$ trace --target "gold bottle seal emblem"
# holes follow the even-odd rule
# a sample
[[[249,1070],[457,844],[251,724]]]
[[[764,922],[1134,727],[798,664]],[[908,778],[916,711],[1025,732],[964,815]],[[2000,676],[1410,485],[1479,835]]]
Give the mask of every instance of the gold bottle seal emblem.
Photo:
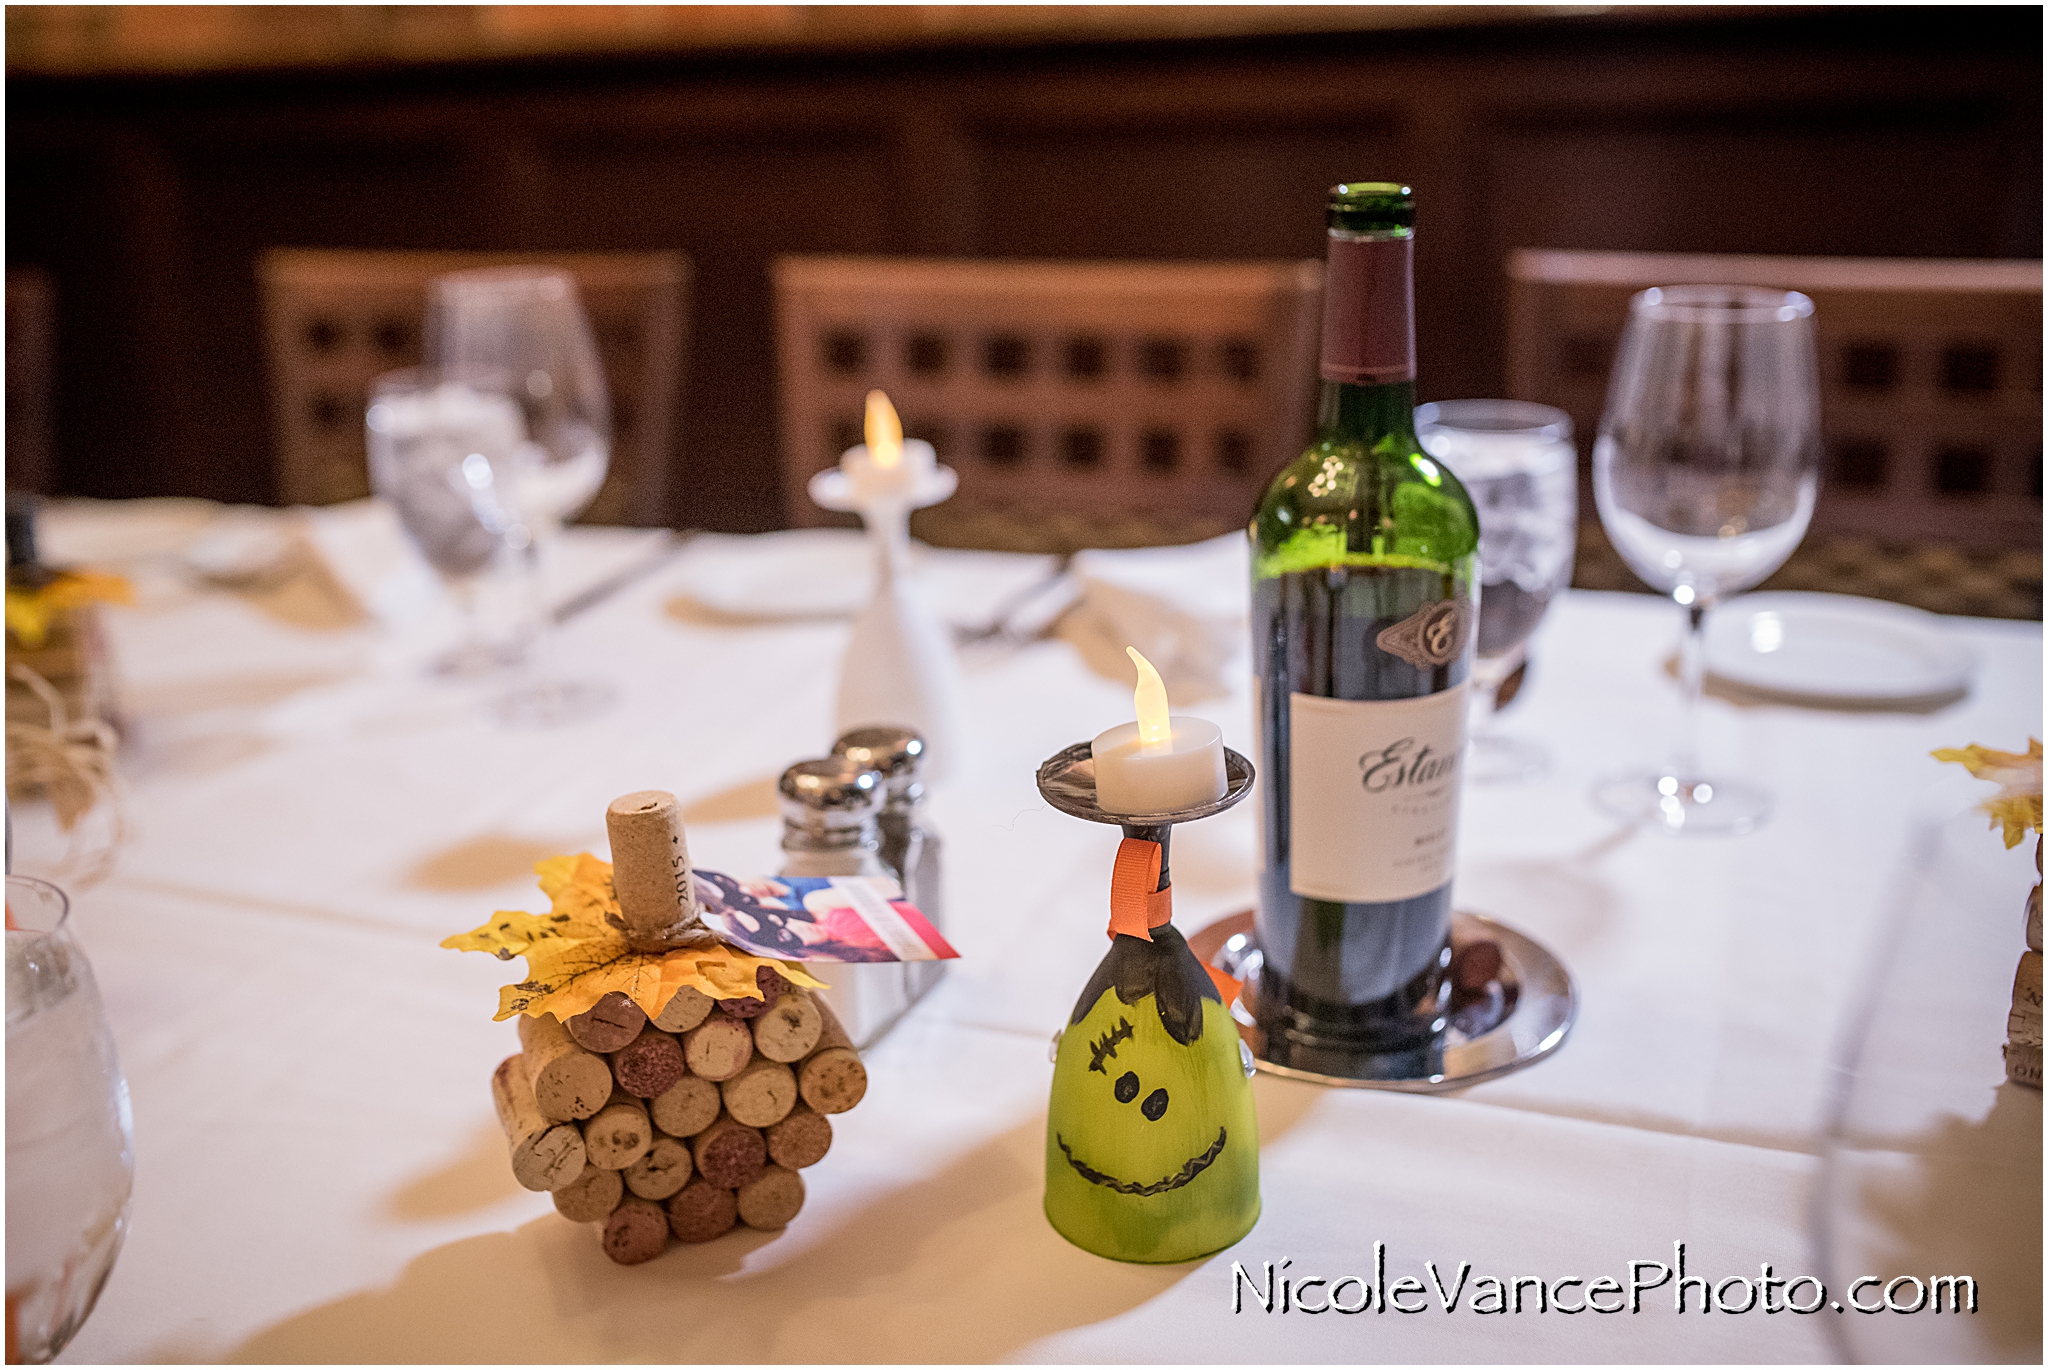
[[[1381,631],[1376,640],[1378,647],[1420,669],[1430,669],[1447,665],[1460,655],[1466,644],[1472,617],[1467,603],[1461,599],[1434,601],[1425,605],[1413,614]]]

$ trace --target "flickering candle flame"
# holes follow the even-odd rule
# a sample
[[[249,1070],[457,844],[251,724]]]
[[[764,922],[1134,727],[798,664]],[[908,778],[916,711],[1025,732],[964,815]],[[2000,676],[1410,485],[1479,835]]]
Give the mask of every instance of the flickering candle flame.
[[[1134,694],[1137,718],[1098,735],[1089,747],[1094,764],[1097,805],[1106,813],[1128,814],[1173,813],[1223,799],[1227,789],[1227,771],[1220,727],[1206,719],[1170,716],[1167,692],[1159,673],[1136,648],[1126,647],[1140,677]]]
[[[864,433],[869,458],[877,468],[891,469],[901,465],[903,454],[903,434],[899,416],[885,393],[879,389],[873,389],[867,394]]]
[[[1134,694],[1140,745],[1143,753],[1154,756],[1172,751],[1172,731],[1167,693],[1162,679],[1150,662],[1132,646],[1125,649],[1138,668],[1138,681]]]

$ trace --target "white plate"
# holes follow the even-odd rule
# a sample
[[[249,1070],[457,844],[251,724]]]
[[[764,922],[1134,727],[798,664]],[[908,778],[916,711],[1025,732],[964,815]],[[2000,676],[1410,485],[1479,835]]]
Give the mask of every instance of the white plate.
[[[771,619],[852,616],[866,603],[873,593],[873,553],[863,532],[847,529],[804,529],[747,536],[706,535],[696,540],[685,555],[675,583],[680,590],[702,606],[733,617]]]
[[[1835,594],[1786,592],[1745,595],[1717,608],[1708,618],[1705,647],[1707,670],[1721,680],[1776,696],[1819,702],[1873,703],[1924,699],[1957,693],[1966,687],[1976,664],[1974,653],[1949,633],[1938,616],[1900,604]]]

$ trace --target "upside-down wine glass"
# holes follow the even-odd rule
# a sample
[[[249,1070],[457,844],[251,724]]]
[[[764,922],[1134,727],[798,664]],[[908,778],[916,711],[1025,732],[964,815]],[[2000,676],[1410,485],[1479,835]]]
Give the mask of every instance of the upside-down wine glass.
[[[1422,404],[1415,412],[1416,434],[1425,451],[1450,467],[1471,497],[1479,516],[1480,613],[1475,657],[1466,778],[1475,783],[1517,782],[1535,778],[1548,766],[1547,752],[1533,742],[1501,735],[1492,725],[1504,684],[1525,661],[1528,641],[1553,599],[1571,583],[1577,522],[1577,459],[1570,417],[1560,410],[1522,401],[1479,399]]]
[[[1685,716],[1680,748],[1666,767],[1605,779],[1594,788],[1595,804],[1613,816],[1655,825],[1673,834],[1746,832],[1768,817],[1771,797],[1754,784],[1702,771],[1697,758],[1697,718],[1703,678],[1705,616],[1716,603],[1761,581],[1785,562],[1807,532],[1820,472],[1819,404],[1812,301],[1799,293],[1739,286],[1680,286],[1648,289],[1634,297],[1618,352],[1594,457],[1594,491],[1602,522],[1616,550],[1639,577],[1673,598],[1687,616],[1679,663]]]
[[[68,900],[60,889],[43,881],[9,874],[6,883],[6,1358],[9,1363],[45,1363],[60,1352],[89,1316],[120,1251],[127,1227],[134,1166],[130,1099],[91,969],[68,927]]]
[[[604,708],[613,693],[601,684],[558,678],[544,662],[553,619],[548,591],[559,530],[595,498],[607,474],[612,433],[610,400],[593,334],[573,278],[565,271],[535,267],[503,267],[450,273],[432,281],[425,327],[426,355],[450,372],[501,374],[523,419],[524,435],[501,479],[527,531],[533,629],[529,649],[534,675],[494,707],[507,721],[544,724],[571,721]]]

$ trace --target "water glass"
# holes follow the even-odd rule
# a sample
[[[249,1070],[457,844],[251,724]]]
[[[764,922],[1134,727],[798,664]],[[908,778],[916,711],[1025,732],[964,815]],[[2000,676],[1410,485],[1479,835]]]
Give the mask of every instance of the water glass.
[[[1576,540],[1577,462],[1570,418],[1560,410],[1522,401],[1477,399],[1435,402],[1418,407],[1415,414],[1417,436],[1426,452],[1446,464],[1465,486],[1480,517],[1480,615],[1472,682],[1473,719],[1469,739],[1466,779],[1480,783],[1527,780],[1540,774],[1548,764],[1547,753],[1533,742],[1502,736],[1491,727],[1503,683],[1523,665],[1528,640],[1553,599],[1570,584]]]
[[[1678,753],[1664,768],[1610,778],[1596,787],[1594,801],[1608,813],[1678,834],[1746,832],[1767,818],[1771,799],[1752,783],[1704,773],[1697,762],[1695,732],[1704,668],[1705,615],[1720,599],[1754,586],[1783,564],[1807,532],[1817,492],[1820,451],[1818,381],[1812,302],[1800,293],[1738,286],[1683,286],[1648,289],[1635,297],[1619,348],[1594,457],[1594,486],[1600,516],[1613,546],[1636,574],[1677,602],[1687,618],[1680,663],[1686,723]]]
[[[501,375],[420,367],[389,373],[374,380],[365,419],[372,487],[393,506],[408,537],[442,579],[460,609],[464,624],[461,642],[432,663],[438,673],[468,677],[517,663],[536,630],[537,613],[523,555],[533,538],[506,474],[516,466],[526,437],[523,415]]]
[[[43,881],[9,874],[6,899],[6,1357],[9,1362],[47,1363],[61,1351],[92,1311],[126,1234],[133,1170],[132,1123],[128,1093],[90,966],[67,926],[68,900],[60,889]]]

